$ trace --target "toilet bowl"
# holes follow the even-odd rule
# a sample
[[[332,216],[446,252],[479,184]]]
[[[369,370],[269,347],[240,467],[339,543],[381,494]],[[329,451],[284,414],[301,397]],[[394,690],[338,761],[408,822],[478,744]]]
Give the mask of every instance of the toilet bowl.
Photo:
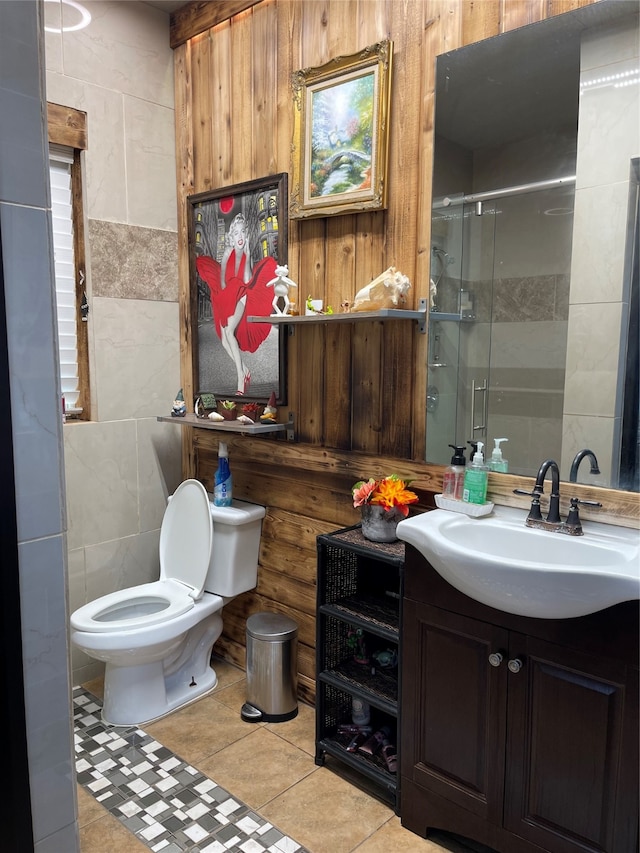
[[[90,657],[105,662],[103,720],[111,725],[138,725],[152,721],[202,696],[217,685],[217,677],[210,663],[211,651],[222,630],[222,608],[230,599],[256,586],[259,547],[264,507],[235,500],[231,507],[214,507],[202,483],[196,480],[185,480],[169,500],[162,523],[160,537],[160,577],[157,581],[110,593],[81,607],[71,615],[71,641]]]

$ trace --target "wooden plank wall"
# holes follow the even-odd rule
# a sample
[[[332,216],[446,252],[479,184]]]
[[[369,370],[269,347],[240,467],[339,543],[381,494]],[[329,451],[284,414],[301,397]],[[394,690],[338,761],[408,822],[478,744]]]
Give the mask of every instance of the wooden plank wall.
[[[293,115],[290,79],[295,70],[322,65],[335,56],[352,54],[384,38],[395,42],[390,122],[389,201],[388,210],[289,222],[289,274],[299,284],[301,300],[310,294],[336,307],[391,264],[410,276],[412,305],[428,297],[430,218],[435,55],[591,2],[587,0],[283,0],[189,4],[172,17],[172,43],[175,47],[176,114],[181,304],[181,361],[185,400],[193,401],[186,209],[187,195],[289,170]],[[350,486],[359,478],[393,472],[415,476],[424,509],[441,486],[441,470],[424,464],[427,336],[420,334],[416,323],[402,322],[297,326],[288,348],[288,401],[279,414],[281,421],[295,415],[296,443],[266,438],[233,437],[228,443],[237,496],[267,505],[257,590],[240,597],[225,609],[224,632],[215,651],[244,666],[246,616],[258,610],[276,610],[295,617],[300,629],[299,664],[301,698],[314,701],[315,535],[358,521],[350,501]],[[211,489],[219,434],[184,427],[184,474],[198,477]],[[605,491],[610,518],[638,518],[637,499]],[[492,475],[490,489],[504,503],[527,504],[511,494],[515,485],[531,486],[530,482]],[[601,491],[578,486],[575,492],[592,498]]]

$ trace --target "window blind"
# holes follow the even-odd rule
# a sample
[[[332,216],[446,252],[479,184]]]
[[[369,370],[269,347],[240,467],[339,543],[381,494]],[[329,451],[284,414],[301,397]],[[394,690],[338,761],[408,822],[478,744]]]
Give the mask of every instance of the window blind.
[[[73,228],[73,213],[71,187],[71,168],[73,161],[73,153],[57,146],[50,146],[50,173],[57,314],[59,361],[61,387],[67,413],[78,413],[82,410],[77,406],[79,393],[78,381],[77,316]]]

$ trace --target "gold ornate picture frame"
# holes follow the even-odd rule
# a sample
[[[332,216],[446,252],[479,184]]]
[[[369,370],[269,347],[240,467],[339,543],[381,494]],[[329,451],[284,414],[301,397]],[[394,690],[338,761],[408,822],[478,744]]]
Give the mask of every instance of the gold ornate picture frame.
[[[299,219],[349,213],[386,208],[390,100],[393,42],[386,40],[370,46],[356,54],[335,58],[324,65],[295,72],[291,78],[295,113],[292,152],[292,180],[289,211],[290,218]]]

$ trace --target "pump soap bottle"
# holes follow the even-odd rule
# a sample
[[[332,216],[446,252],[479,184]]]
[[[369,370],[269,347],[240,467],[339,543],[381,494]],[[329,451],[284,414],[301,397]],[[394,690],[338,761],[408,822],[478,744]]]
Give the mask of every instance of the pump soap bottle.
[[[493,440],[495,444],[488,466],[491,471],[503,473],[508,473],[508,461],[503,457],[500,445],[503,442],[508,441],[508,438],[497,438]]]
[[[486,497],[488,481],[488,469],[484,462],[484,457],[482,451],[484,446],[483,442],[477,441],[477,450],[465,471],[463,493],[463,502],[481,505],[486,502]]]
[[[214,479],[214,506],[223,507],[232,505],[232,477],[229,466],[227,444],[220,441],[218,449],[218,455],[219,459],[218,466]]]
[[[447,445],[454,450],[454,454],[451,459],[451,463],[445,470],[443,477],[443,497],[452,500],[462,500],[466,461],[464,454],[464,446]]]

